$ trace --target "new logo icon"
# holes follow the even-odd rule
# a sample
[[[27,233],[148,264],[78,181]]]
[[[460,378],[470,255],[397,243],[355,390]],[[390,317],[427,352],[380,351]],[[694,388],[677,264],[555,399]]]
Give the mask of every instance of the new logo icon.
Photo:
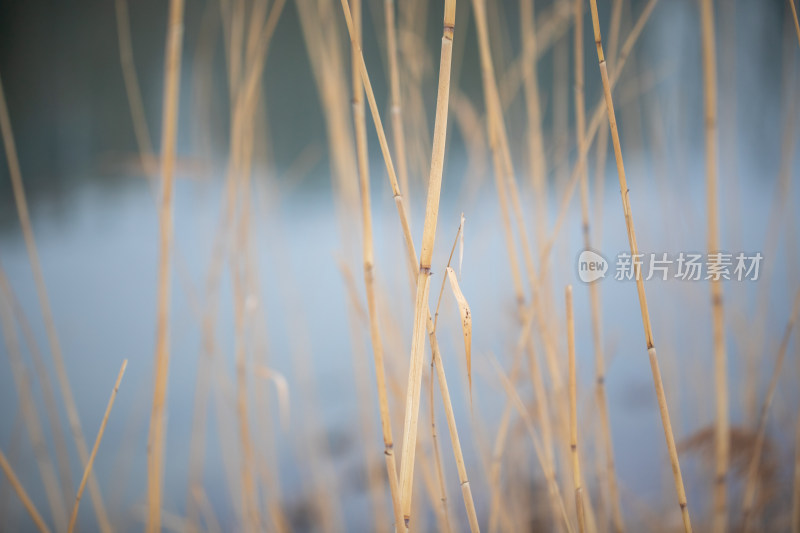
[[[591,283],[605,277],[608,267],[608,262],[599,254],[590,250],[583,250],[578,258],[578,276],[581,281],[587,283]]]

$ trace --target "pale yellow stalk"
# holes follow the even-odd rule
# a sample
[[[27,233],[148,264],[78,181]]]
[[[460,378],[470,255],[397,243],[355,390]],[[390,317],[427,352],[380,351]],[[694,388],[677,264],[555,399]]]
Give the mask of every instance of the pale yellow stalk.
[[[171,278],[171,252],[173,236],[172,203],[180,79],[181,56],[183,39],[183,22],[184,0],[170,0],[166,47],[165,78],[162,130],[161,171],[161,193],[159,213],[160,236],[159,241],[158,292],[156,342],[153,399],[148,447],[148,512],[147,533],[155,533],[161,529],[162,482],[163,478],[166,416],[166,398],[170,354],[169,345],[169,321]]]
[[[574,315],[573,308],[572,285],[567,285],[565,292],[568,353],[568,375],[569,407],[570,413],[569,418],[570,450],[572,466],[573,482],[575,489],[575,501],[579,533],[586,531],[586,522],[583,497],[583,486],[578,449],[577,397],[575,350]]]
[[[0,450],[0,466],[19,498],[40,533],[50,533],[50,529],[44,521],[10,465],[4,453]]]
[[[106,425],[127,365],[127,359],[125,359],[122,364],[103,417],[101,423],[95,442],[87,463],[77,492],[75,502],[71,514],[69,522],[68,533],[73,533],[76,522],[80,501],[93,465],[94,460],[105,430]]]
[[[369,329],[375,367],[384,449],[384,456],[392,502],[395,526],[397,531],[402,531],[404,527],[403,514],[401,505],[399,485],[387,392],[382,339],[380,332],[374,288],[374,262],[372,216],[366,124],[363,96],[363,90],[358,61],[362,41],[361,22],[361,0],[353,0],[353,15],[355,38],[352,42],[352,61],[353,107],[358,165],[358,177],[361,206],[362,228],[363,272],[366,292]],[[402,125],[393,113],[392,120],[395,130],[395,136],[402,135]],[[387,14],[390,7],[393,12],[393,6],[387,6]],[[395,140],[395,146],[403,141]],[[398,122],[400,130],[398,134]]]
[[[710,283],[711,289],[712,323],[716,411],[715,422],[715,470],[713,500],[713,515],[712,528],[715,533],[724,533],[727,529],[727,477],[730,449],[728,402],[727,361],[724,325],[722,281],[712,279]],[[706,168],[707,196],[708,252],[710,259],[720,252],[719,233],[717,151],[717,97],[716,50],[713,5],[713,0],[700,0],[704,89]]]
[[[667,401],[660,372],[647,303],[640,265],[637,263],[635,267],[636,284],[649,359],[667,446],[673,473],[677,497],[683,520],[684,530],[688,533],[692,530],[683,480],[669,414]],[[622,155],[607,67],[603,51],[596,0],[590,0],[594,32],[600,70],[618,173],[623,209],[631,255],[639,254],[629,199],[629,194]]]

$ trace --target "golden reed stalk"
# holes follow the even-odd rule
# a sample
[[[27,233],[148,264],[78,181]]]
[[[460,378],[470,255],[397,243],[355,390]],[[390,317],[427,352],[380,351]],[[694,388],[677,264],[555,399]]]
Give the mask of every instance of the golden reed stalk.
[[[641,265],[636,262],[635,273],[638,296],[648,354],[668,451],[672,468],[678,502],[681,511],[685,533],[690,533],[692,529],[684,485],[668,409],[668,405],[657,357],[643,280],[641,276]],[[604,56],[596,0],[590,0],[594,34],[610,129],[617,167],[624,215],[629,243],[632,257],[639,253],[636,239],[620,142],[606,61]]]
[[[577,401],[576,367],[575,360],[575,340],[572,285],[567,285],[565,292],[568,351],[568,379],[569,401],[569,421],[570,449],[572,465],[573,482],[575,486],[575,501],[579,532],[583,533],[586,529],[586,521],[584,508],[582,480],[579,457],[578,446]]]
[[[711,292],[714,377],[716,393],[716,412],[714,428],[715,452],[715,475],[714,479],[712,528],[715,533],[724,533],[727,529],[727,474],[730,450],[730,426],[728,410],[727,360],[725,340],[722,281],[711,279],[710,284]],[[706,168],[707,194],[708,253],[710,257],[720,251],[719,234],[717,135],[717,85],[715,31],[714,26],[713,0],[701,0],[700,6],[704,89]]]
[[[76,522],[80,501],[87,482],[88,477],[92,470],[94,460],[105,430],[106,425],[118,391],[119,387],[127,366],[127,359],[125,359],[122,364],[103,417],[101,423],[95,442],[84,471],[76,496],[75,502],[70,517],[68,529],[68,533],[73,533]]]
[[[384,455],[392,502],[396,531],[402,531],[404,527],[396,462],[395,458],[385,372],[383,345],[379,327],[374,282],[374,258],[369,169],[367,142],[366,121],[363,97],[364,92],[358,64],[358,56],[362,41],[360,0],[356,0],[353,5],[356,11],[353,13],[355,37],[352,44],[353,94],[353,107],[358,165],[358,176],[362,221],[363,271],[366,294],[370,336],[375,367],[381,423],[384,446]],[[392,114],[393,125],[400,119]],[[393,5],[386,5],[387,10],[394,9]]]
[[[150,423],[148,450],[148,510],[147,533],[155,533],[161,529],[161,508],[165,445],[166,401],[170,352],[169,347],[169,321],[171,278],[171,253],[173,234],[172,202],[177,126],[183,32],[184,0],[170,0],[166,50],[164,100],[162,124],[161,171],[162,176],[159,221],[160,230],[159,249],[157,322],[153,401]]]

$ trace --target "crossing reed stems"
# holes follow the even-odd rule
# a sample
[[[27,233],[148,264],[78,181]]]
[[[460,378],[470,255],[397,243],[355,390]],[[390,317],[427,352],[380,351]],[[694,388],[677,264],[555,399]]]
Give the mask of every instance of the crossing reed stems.
[[[52,357],[71,433],[82,465],[88,461],[88,449],[84,438],[79,416],[69,380],[44,278],[33,231],[10,119],[2,83],[0,78],[0,129],[3,139],[16,207],[34,280]],[[98,524],[102,533],[111,533],[111,526],[102,499],[101,493],[95,475],[89,478],[89,489]]]

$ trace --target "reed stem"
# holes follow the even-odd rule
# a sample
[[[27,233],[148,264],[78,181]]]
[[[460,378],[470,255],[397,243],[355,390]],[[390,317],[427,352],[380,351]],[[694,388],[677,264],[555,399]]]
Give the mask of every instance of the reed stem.
[[[690,533],[692,529],[683,480],[669,414],[667,400],[659,367],[641,271],[641,265],[637,263],[635,267],[636,284],[646,343],[658,404],[674,478],[676,493],[682,517],[685,532]],[[635,233],[624,166],[611,91],[611,85],[604,56],[596,0],[590,0],[592,18],[599,65],[618,173],[623,211],[631,253],[632,257],[639,253]]]
[[[572,463],[573,483],[575,487],[575,501],[579,532],[583,533],[586,529],[586,522],[583,498],[583,487],[578,448],[577,405],[577,396],[575,350],[574,316],[573,308],[572,285],[567,285],[565,292],[568,351],[568,376],[569,406],[570,414],[569,418],[570,450]]]
[[[710,283],[711,293],[714,376],[716,395],[716,412],[714,429],[715,451],[715,475],[714,480],[712,528],[715,533],[722,533],[727,530],[727,473],[729,461],[730,436],[728,404],[727,361],[724,325],[722,280],[711,278]],[[708,253],[711,262],[720,249],[719,232],[717,137],[717,95],[716,50],[713,5],[713,0],[702,0],[700,4],[704,90],[706,168],[707,193]]]
[[[20,499],[24,506],[40,533],[50,533],[50,529],[44,521],[13,470],[8,461],[4,453],[0,450],[0,465],[9,482]]]
[[[166,48],[165,77],[161,157],[161,172],[162,176],[159,215],[160,236],[159,241],[158,292],[153,404],[151,414],[148,448],[148,512],[147,533],[155,533],[161,529],[162,484],[163,480],[166,413],[166,397],[170,354],[169,345],[169,322],[171,279],[171,252],[173,236],[173,207],[172,203],[180,80],[180,73],[183,36],[183,22],[184,0],[170,0]]]
[[[372,217],[366,123],[363,96],[364,91],[361,79],[358,60],[362,42],[360,0],[354,0],[353,8],[354,29],[356,36],[352,41],[353,97],[353,108],[358,168],[359,189],[361,204],[363,264],[363,271],[366,294],[370,336],[375,367],[384,450],[384,455],[393,507],[395,527],[398,532],[404,529],[404,525],[393,440],[386,382],[383,347],[380,331],[374,284],[374,259]],[[393,124],[398,121],[393,114],[392,118]],[[402,123],[399,126],[402,133]]]
[[[72,533],[76,523],[80,501],[93,465],[94,460],[105,430],[106,425],[127,365],[127,359],[125,359],[122,364],[109,400],[93,447],[84,471],[76,496],[75,502],[71,513],[68,530],[68,533]]]

